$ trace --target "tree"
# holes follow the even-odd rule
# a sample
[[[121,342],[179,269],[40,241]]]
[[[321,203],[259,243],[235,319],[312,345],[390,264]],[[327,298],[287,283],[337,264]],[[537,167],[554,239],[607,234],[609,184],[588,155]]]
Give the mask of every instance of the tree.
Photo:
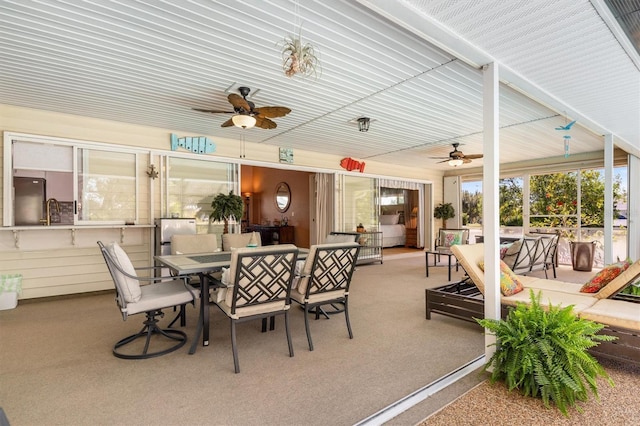
[[[523,226],[523,186],[521,178],[508,178],[506,179],[501,179],[499,185],[499,198],[500,226]]]
[[[455,210],[451,203],[442,203],[435,207],[434,212],[434,217],[443,220],[443,228],[446,228],[446,221],[451,218],[455,217]]]

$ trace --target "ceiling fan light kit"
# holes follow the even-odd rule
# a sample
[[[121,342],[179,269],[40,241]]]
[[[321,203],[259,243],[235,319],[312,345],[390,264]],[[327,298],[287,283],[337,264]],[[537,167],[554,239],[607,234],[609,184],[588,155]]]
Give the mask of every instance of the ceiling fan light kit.
[[[448,157],[430,157],[432,158],[444,160],[438,163],[446,163],[453,167],[457,167],[467,163],[471,163],[472,159],[478,159],[483,158],[483,154],[474,154],[466,155],[461,151],[458,150],[459,143],[453,143],[454,150],[450,152]]]
[[[254,103],[246,99],[252,89],[248,87],[243,86],[238,88],[240,95],[233,93],[229,94],[227,98],[229,102],[233,107],[233,111],[213,110],[192,108],[197,111],[218,114],[216,113],[234,114],[231,118],[222,123],[220,127],[227,127],[236,126],[245,129],[256,127],[267,129],[274,129],[278,125],[270,118],[282,117],[291,112],[290,108],[278,106],[271,106],[256,108]]]
[[[234,125],[245,129],[249,129],[255,126],[256,122],[256,120],[253,116],[244,114],[235,114],[231,119]]]

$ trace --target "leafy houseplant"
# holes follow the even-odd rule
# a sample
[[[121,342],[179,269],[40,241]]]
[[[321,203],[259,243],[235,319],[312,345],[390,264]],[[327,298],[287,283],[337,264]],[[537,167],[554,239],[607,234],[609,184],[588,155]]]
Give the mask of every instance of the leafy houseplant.
[[[446,228],[446,221],[454,217],[455,215],[455,210],[451,203],[442,203],[435,207],[434,212],[434,217],[438,219],[443,219],[443,228]]]
[[[228,195],[221,193],[215,196],[211,204],[213,210],[210,216],[210,220],[220,221],[224,221],[224,233],[228,233],[228,222],[230,217],[233,216],[238,219],[242,217],[244,209],[244,203],[241,196],[236,195],[231,190]]]
[[[605,326],[577,317],[573,312],[573,306],[562,307],[550,305],[546,311],[540,304],[540,293],[537,297],[531,289],[530,294],[531,304],[520,303],[509,314],[505,320],[483,319],[476,321],[496,335],[498,348],[485,366],[485,371],[492,368],[491,381],[504,380],[510,391],[517,387],[525,396],[540,396],[547,408],[551,399],[564,415],[568,416],[567,408],[576,405],[576,401],[586,401],[588,397],[587,385],[598,399],[596,380],[597,376],[603,376],[613,387],[613,382],[599,363],[586,350],[597,345],[599,341],[611,341],[616,337],[595,334]]]

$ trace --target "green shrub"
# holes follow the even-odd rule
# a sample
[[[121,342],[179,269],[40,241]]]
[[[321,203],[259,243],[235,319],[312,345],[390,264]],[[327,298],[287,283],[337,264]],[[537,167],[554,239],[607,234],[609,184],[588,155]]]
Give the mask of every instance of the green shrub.
[[[509,314],[505,320],[482,319],[477,322],[497,336],[497,350],[485,366],[485,371],[492,369],[491,383],[504,379],[509,390],[518,389],[526,396],[541,397],[547,408],[551,399],[565,416],[568,416],[567,408],[572,406],[581,411],[575,402],[588,400],[588,387],[598,399],[596,380],[597,376],[603,376],[612,385],[614,384],[597,360],[586,351],[600,342],[614,340],[614,337],[595,334],[605,326],[591,321],[579,318],[573,312],[573,306],[563,307],[550,305],[546,311],[540,304],[540,294],[536,296],[532,290],[530,290],[531,304],[520,303]]]

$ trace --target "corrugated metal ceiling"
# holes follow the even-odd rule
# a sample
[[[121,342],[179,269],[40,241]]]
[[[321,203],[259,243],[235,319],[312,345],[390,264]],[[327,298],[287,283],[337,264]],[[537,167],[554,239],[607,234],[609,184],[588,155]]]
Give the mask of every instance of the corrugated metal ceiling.
[[[244,85],[251,87],[256,106],[280,105],[292,108],[290,115],[276,119],[277,130],[252,129],[246,132],[246,141],[406,165],[448,169],[431,158],[449,154],[451,142],[460,142],[464,153],[482,153],[482,73],[358,3],[350,0],[304,1],[138,1],[50,1],[32,2],[0,0],[0,98],[2,103],[121,121],[222,138],[239,138],[240,129],[219,127],[230,115],[197,113],[190,108],[231,110],[224,90]],[[403,3],[437,19],[591,119],[638,145],[639,135],[621,116],[640,113],[629,93],[637,90],[638,71],[627,57],[611,47],[615,40],[588,1],[569,0],[521,2],[482,1],[469,2],[412,0]],[[562,134],[553,129],[567,121],[558,112],[542,106],[504,85],[501,92],[501,162],[516,162],[526,158],[561,156],[563,152]],[[322,66],[317,79],[288,78],[283,75],[279,43],[301,23],[303,38],[319,48]],[[572,153],[601,150],[602,138],[579,125],[572,129]],[[368,133],[361,133],[349,120],[366,115],[374,120]]]

